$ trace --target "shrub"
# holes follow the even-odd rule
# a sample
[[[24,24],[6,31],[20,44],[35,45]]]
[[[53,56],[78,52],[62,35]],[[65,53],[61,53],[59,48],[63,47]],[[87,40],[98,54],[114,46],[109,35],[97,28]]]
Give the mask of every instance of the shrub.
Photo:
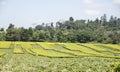
[[[112,68],[112,72],[120,72],[120,62],[115,62],[117,63],[113,63],[111,66]]]

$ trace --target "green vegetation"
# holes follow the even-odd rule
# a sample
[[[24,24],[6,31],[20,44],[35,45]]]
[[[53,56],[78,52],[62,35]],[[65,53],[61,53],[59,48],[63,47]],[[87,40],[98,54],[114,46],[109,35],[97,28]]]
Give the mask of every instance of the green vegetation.
[[[19,53],[23,53],[23,48],[22,50],[21,44],[17,44],[15,43],[14,47],[13,52],[18,54]]]
[[[4,41],[0,42],[0,48],[4,48],[2,49],[6,48],[10,48],[10,46],[12,42],[9,42]]]
[[[112,72],[120,72],[120,62],[115,62],[111,64],[112,70]]]
[[[120,64],[120,52],[119,45],[117,44],[102,44],[80,43],[61,43],[53,42],[55,43],[45,42],[9,42],[1,41],[0,44],[6,43],[6,46],[2,47],[4,46],[0,45],[0,71],[3,72],[11,71],[14,72],[35,72],[42,72],[40,71],[47,72],[51,71],[54,72],[59,72],[57,71],[64,72],[119,72]]]
[[[112,15],[108,21],[105,13],[104,15],[100,17],[100,19],[96,18],[95,20],[74,20],[73,16],[68,19],[70,20],[62,21],[64,22],[59,21],[54,24],[53,22],[49,23],[47,23],[37,24],[34,28],[32,27],[27,28],[21,27],[18,28],[13,25],[15,24],[10,24],[6,30],[5,29],[0,27],[0,71],[3,72],[120,72],[120,18],[114,17]]]
[[[62,22],[59,21],[55,23],[51,22],[52,23],[46,23],[38,24],[34,27],[36,28],[31,27],[27,28],[21,27],[18,28],[13,25],[15,24],[10,24],[6,30],[3,29],[5,28],[0,28],[0,41],[23,41],[46,42],[75,42],[86,43],[90,42],[101,43],[106,43],[119,44],[120,42],[120,18],[119,18],[112,16],[111,16],[109,20],[106,19],[108,19],[106,15],[105,13],[104,15],[99,18],[101,19],[96,18],[95,20],[74,20],[74,18],[72,17],[68,18],[70,19]]]

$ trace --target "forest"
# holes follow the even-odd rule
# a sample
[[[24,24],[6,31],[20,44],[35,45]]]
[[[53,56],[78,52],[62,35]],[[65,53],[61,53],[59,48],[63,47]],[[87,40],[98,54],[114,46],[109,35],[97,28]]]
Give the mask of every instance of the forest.
[[[76,42],[83,43],[93,42],[98,43],[106,43],[119,44],[120,42],[120,18],[118,18],[115,16],[110,16],[110,18],[107,18],[107,16],[105,13],[104,15],[100,17],[95,19],[96,20],[86,20],[82,19],[78,20],[74,20],[74,18],[73,17],[69,17],[69,19],[65,21],[59,21],[55,23],[52,22],[48,24],[48,23],[37,24],[35,27],[23,28],[25,27],[14,27],[16,26],[12,23],[10,23],[7,29],[0,27],[0,41],[24,41],[41,42],[67,42],[78,43]]]

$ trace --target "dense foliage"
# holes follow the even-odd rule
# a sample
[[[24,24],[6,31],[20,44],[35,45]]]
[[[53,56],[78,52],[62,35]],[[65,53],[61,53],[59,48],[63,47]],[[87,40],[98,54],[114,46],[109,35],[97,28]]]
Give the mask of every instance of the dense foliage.
[[[8,28],[5,31],[4,28],[1,28],[0,31],[0,40],[3,41],[3,40],[10,41],[37,41],[41,42],[45,41],[54,42],[82,42],[80,43],[92,42],[109,43],[114,43],[112,44],[120,43],[120,18],[118,18],[113,16],[112,15],[108,21],[105,13],[104,15],[99,18],[97,18],[93,21],[94,20],[74,20],[74,18],[72,17],[69,18],[69,20],[61,22],[61,21],[56,22],[56,25],[52,23],[46,24],[45,23],[41,24],[35,26],[35,28],[31,27],[30,27],[27,29],[23,27],[17,28],[12,24],[10,24]]]

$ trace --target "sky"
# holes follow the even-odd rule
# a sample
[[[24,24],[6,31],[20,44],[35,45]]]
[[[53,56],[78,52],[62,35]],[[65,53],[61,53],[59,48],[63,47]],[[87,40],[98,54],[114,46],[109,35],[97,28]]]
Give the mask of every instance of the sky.
[[[17,27],[22,27],[22,26],[26,28],[31,27],[29,26],[33,27],[38,24],[45,23],[55,22],[60,21],[64,21],[69,19],[69,17],[73,17],[75,20],[86,19],[86,20],[89,19],[93,20],[98,17],[99,19],[103,14],[107,14],[107,17],[110,17],[111,15],[116,16],[119,18],[120,18],[120,0],[0,0],[0,28],[5,27],[3,28],[7,28],[11,22],[13,24]]]

